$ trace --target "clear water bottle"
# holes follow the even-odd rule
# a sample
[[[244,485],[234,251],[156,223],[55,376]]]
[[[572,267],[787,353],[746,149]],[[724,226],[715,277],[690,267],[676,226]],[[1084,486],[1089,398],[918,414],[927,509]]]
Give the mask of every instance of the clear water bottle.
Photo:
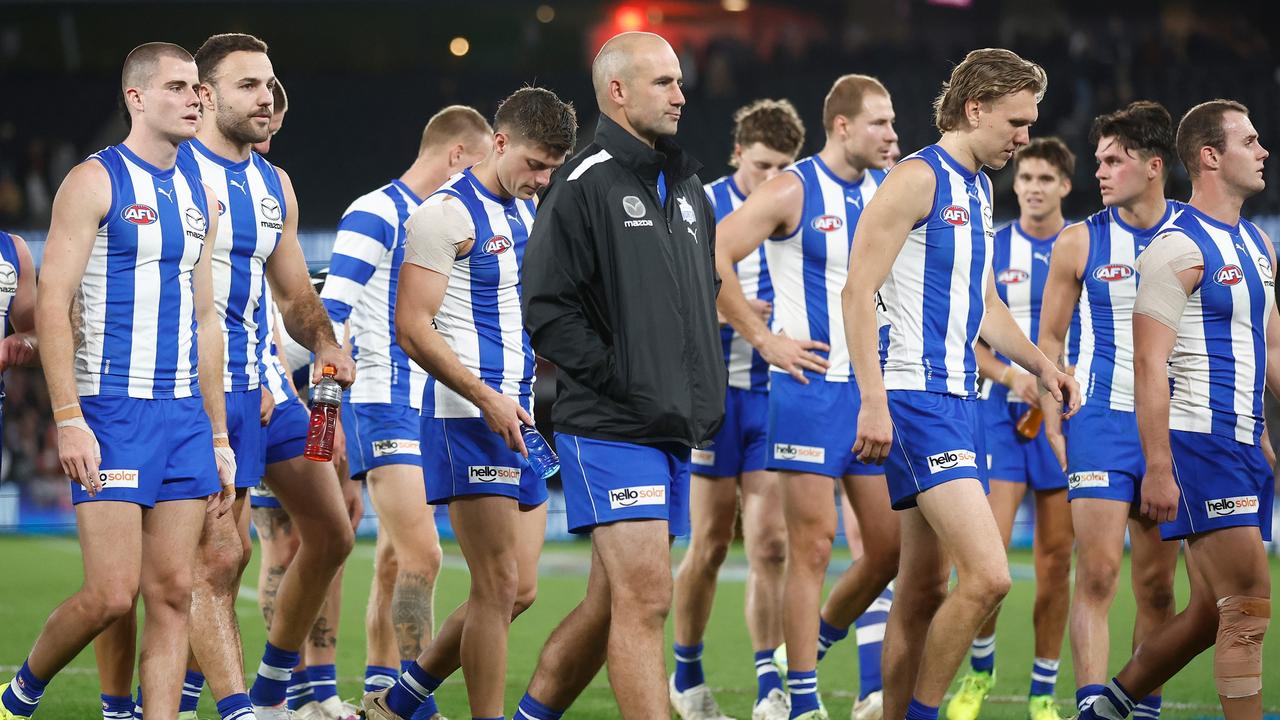
[[[336,368],[327,364],[323,369],[321,381],[315,385],[312,391],[310,417],[304,457],[312,461],[327,462],[332,460],[338,415],[342,396],[342,388],[335,379]]]
[[[528,452],[528,457],[524,460],[539,477],[545,480],[559,471],[560,463],[558,456],[543,437],[534,427],[527,425],[522,425],[521,431],[524,442]]]

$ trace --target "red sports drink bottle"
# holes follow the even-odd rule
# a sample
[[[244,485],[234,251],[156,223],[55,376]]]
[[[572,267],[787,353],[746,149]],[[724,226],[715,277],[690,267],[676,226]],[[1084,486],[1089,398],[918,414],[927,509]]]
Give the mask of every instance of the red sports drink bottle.
[[[304,457],[314,461],[326,462],[332,460],[335,435],[342,394],[342,389],[335,379],[336,368],[327,364],[323,369],[321,381],[315,385],[312,391],[310,418]]]

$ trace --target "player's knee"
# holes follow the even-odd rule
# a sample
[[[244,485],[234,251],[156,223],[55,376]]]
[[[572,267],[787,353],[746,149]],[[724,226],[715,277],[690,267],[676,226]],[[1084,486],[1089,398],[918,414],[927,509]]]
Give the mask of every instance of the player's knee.
[[[1162,577],[1144,578],[1136,594],[1139,612],[1162,617],[1172,615],[1175,609],[1175,599],[1173,587],[1171,582],[1166,582],[1166,578]]]
[[[210,584],[216,587],[220,587],[234,584],[248,561],[247,554],[240,543],[237,541],[213,543],[207,546],[202,554],[202,573]]]
[[[1080,563],[1077,565],[1076,580],[1078,591],[1087,598],[1095,600],[1105,600],[1111,598],[1115,592],[1119,568],[1117,564],[1107,561],[1101,562]]]
[[[788,543],[788,560],[797,566],[802,567],[812,572],[824,572],[829,563],[835,534],[827,532],[810,530],[807,532],[793,534]]]
[[[757,539],[753,545],[749,560],[753,568],[773,568],[779,570],[785,566],[788,549],[785,531],[778,531]]]
[[[1262,643],[1270,621],[1271,605],[1269,598],[1237,595],[1220,598],[1217,604],[1219,617],[1214,658],[1214,674],[1218,693],[1229,698],[1249,697],[1261,692]]]
[[[650,572],[639,572],[610,584],[612,615],[614,619],[628,618],[645,625],[656,624],[660,626],[664,623],[670,609],[672,594],[672,583],[670,571],[664,573]]]
[[[1007,565],[997,565],[988,567],[982,567],[959,573],[956,591],[993,608],[1005,597],[1011,588],[1012,582]]]
[[[132,611],[134,607],[134,600],[139,588],[135,586],[122,586],[114,587],[86,588],[84,606],[99,627],[104,627]]]
[[[396,562],[399,567],[399,572],[409,572],[429,578],[433,582],[438,577],[443,561],[443,553],[439,542],[432,542],[415,548],[410,552],[399,553],[396,557]]]
[[[471,568],[472,595],[485,602],[509,608],[514,606],[519,585],[519,575],[517,565],[513,558],[505,562],[500,558],[490,558],[485,567],[476,566]]]
[[[513,609],[512,618],[517,617],[532,606],[537,596],[537,585],[536,581],[527,584],[518,588]]]
[[[1071,548],[1068,544],[1061,547],[1053,547],[1042,552],[1036,557],[1037,575],[1037,587],[1043,586],[1066,586],[1069,582],[1071,563]]]
[[[859,559],[858,563],[866,563],[873,583],[878,584],[886,584],[898,575],[899,556],[898,549],[894,547],[873,553],[869,552]]]
[[[689,552],[690,557],[703,572],[713,573],[722,566],[727,557],[731,536],[726,538],[722,532],[709,532],[699,537],[690,544]]]

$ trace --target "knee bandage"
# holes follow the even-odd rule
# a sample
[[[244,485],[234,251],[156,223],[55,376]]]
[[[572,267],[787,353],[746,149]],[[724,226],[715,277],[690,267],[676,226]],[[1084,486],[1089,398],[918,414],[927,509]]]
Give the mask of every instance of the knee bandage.
[[[1270,619],[1271,604],[1269,598],[1242,596],[1228,596],[1218,599],[1219,621],[1214,660],[1215,683],[1219,694],[1228,698],[1244,698],[1261,692],[1262,644]]]

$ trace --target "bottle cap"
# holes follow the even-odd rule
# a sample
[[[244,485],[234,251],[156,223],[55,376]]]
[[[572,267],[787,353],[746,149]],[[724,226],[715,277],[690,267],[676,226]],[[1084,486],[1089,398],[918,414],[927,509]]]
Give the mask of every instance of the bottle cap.
[[[332,365],[325,365],[322,370],[322,376],[327,377],[334,377],[336,374],[336,367]]]

